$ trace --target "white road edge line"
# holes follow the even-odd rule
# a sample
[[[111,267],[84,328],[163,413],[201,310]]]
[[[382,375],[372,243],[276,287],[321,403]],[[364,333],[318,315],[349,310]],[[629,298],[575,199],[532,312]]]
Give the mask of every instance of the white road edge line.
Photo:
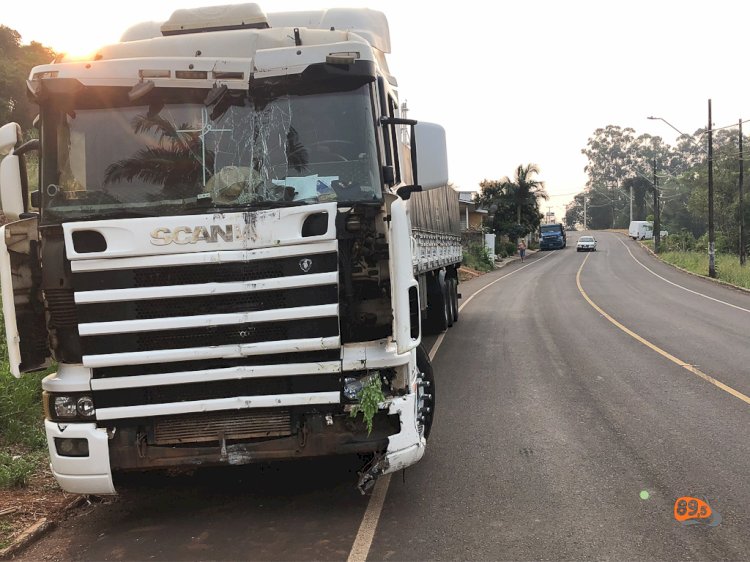
[[[637,259],[625,243],[621,239],[619,241],[625,248],[634,260],[645,269],[658,278],[674,286],[691,293],[707,299],[745,312],[750,313],[750,310],[709,296],[704,294],[687,288],[671,281],[658,274]]]
[[[377,480],[348,557],[347,562],[366,562],[383,507],[392,474],[387,474]],[[511,275],[545,259],[554,254],[550,253],[543,257],[504,275],[476,291],[463,302],[459,309],[460,312],[475,296],[499,281]],[[429,353],[430,360],[433,360],[447,333],[446,330],[437,338]]]

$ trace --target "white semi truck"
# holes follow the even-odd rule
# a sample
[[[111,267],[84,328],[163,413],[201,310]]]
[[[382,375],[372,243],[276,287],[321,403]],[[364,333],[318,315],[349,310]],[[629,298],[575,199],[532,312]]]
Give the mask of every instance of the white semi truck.
[[[60,59],[32,70],[27,89],[40,108],[39,139],[23,143],[20,128],[14,122],[0,128],[0,196],[8,224],[2,227],[0,250],[3,307],[11,370],[16,376],[57,364],[57,370],[42,381],[51,468],[63,489],[76,493],[113,494],[118,472],[244,463],[347,453],[362,453],[367,460],[357,483],[364,492],[379,475],[405,468],[422,458],[434,415],[435,387],[429,359],[420,345],[422,330],[443,331],[458,318],[457,270],[461,261],[457,195],[448,186],[445,134],[441,127],[401,117],[395,79],[388,70],[389,35],[386,17],[378,11],[353,9],[265,14],[255,3],[175,12],[165,24],[141,24],[88,60]],[[39,150],[39,190],[29,194],[24,159],[29,150]]]

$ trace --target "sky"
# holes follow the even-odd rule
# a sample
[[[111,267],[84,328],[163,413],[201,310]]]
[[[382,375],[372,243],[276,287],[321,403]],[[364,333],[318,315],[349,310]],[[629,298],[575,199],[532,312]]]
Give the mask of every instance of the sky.
[[[750,92],[745,94],[748,23],[750,19],[750,3],[731,0],[629,0],[625,1],[541,0],[464,0],[457,2],[410,0],[271,0],[257,3],[267,12],[338,7],[366,7],[383,11],[389,20],[392,50],[388,64],[399,82],[400,98],[408,102],[410,118],[443,124],[448,138],[449,176],[459,190],[477,190],[480,181],[512,176],[518,165],[536,163],[551,199],[541,205],[544,212],[550,207],[561,219],[565,206],[586,184],[586,159],[581,152],[596,129],[615,124],[663,138],[673,144],[678,134],[663,121],[647,120],[647,116],[659,116],[681,131],[691,133],[707,125],[708,99],[712,99],[713,124],[719,128],[750,117]],[[40,0],[8,3],[0,13],[0,23],[20,32],[23,44],[35,40],[59,52],[86,54],[102,45],[117,42],[126,28],[141,21],[165,21],[174,9],[233,3],[229,0],[130,0],[123,2]]]

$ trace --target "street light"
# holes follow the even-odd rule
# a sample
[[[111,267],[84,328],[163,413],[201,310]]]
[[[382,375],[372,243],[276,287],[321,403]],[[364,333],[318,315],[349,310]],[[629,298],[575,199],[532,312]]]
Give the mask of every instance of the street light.
[[[702,146],[696,142],[693,136],[682,132],[669,122],[665,119],[661,117],[652,116],[648,116],[647,119],[650,120],[658,120],[662,121],[674,130],[684,137],[686,137],[698,147],[702,151],[705,153],[708,151]]]

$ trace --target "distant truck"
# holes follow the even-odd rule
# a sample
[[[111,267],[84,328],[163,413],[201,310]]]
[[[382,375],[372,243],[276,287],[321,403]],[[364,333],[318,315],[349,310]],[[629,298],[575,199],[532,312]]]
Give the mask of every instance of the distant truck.
[[[653,223],[650,221],[631,221],[629,226],[628,235],[634,240],[649,240],[653,238]]]
[[[540,250],[561,249],[566,247],[566,233],[564,227],[561,223],[552,223],[550,224],[543,224],[540,228]]]
[[[21,144],[22,132],[14,122],[0,128],[0,196],[3,212],[12,222],[0,229],[0,274],[11,373],[45,369],[54,357],[58,368],[42,382],[51,469],[64,491],[87,494],[114,493],[117,473],[153,469],[176,469],[357,453],[369,461],[360,472],[359,487],[366,491],[379,476],[411,466],[423,456],[434,414],[435,390],[430,359],[421,344],[422,332],[441,332],[458,319],[458,269],[462,260],[458,198],[448,184],[445,133],[441,126],[403,118],[385,55],[391,51],[387,20],[381,12],[358,8],[266,14],[255,4],[179,10],[165,24],[134,27],[118,44],[103,47],[92,60],[63,59],[31,70],[30,95],[40,107],[40,139]],[[23,159],[30,150],[40,150],[40,191],[29,194]]]
[[[648,240],[653,239],[653,223],[650,221],[631,221],[628,234],[633,240]],[[668,231],[664,230],[660,230],[660,237],[664,238],[668,236]]]

